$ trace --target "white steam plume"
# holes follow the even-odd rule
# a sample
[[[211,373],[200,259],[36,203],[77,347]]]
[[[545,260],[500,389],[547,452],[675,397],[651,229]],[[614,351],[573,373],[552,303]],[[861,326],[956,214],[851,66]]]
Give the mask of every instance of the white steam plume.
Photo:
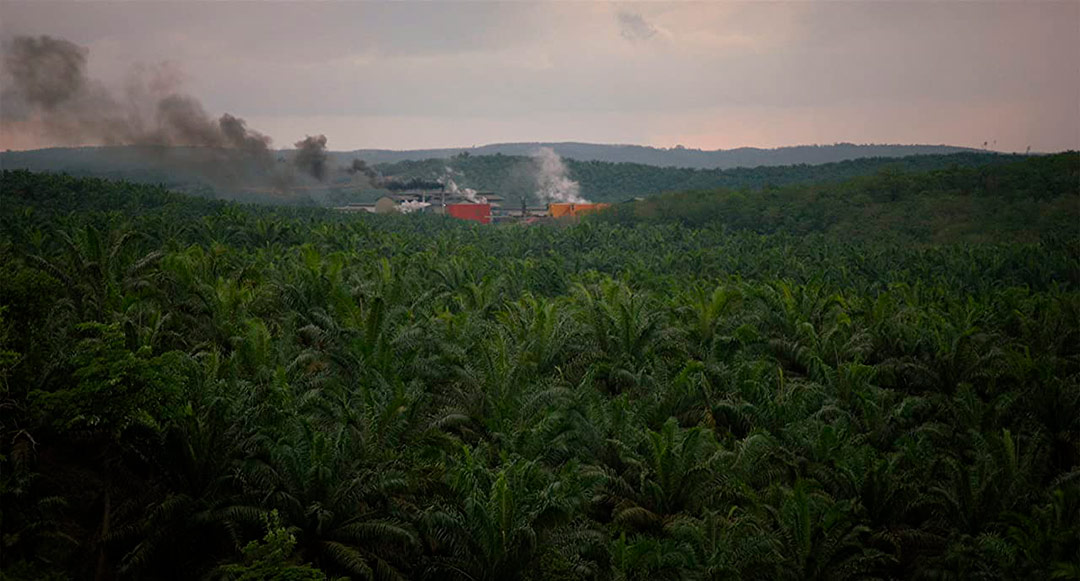
[[[474,189],[468,188],[460,188],[453,179],[453,175],[464,175],[460,172],[446,166],[444,175],[438,181],[444,185],[445,190],[449,193],[462,196],[471,202],[477,204],[488,204],[487,198],[478,195]]]
[[[401,213],[406,214],[420,210],[431,205],[430,203],[418,201],[405,201],[398,205],[397,208]]]
[[[552,203],[588,203],[588,201],[580,195],[580,184],[576,181],[569,178],[568,169],[561,159],[551,147],[542,147],[532,156],[537,166],[537,197],[542,201]]]

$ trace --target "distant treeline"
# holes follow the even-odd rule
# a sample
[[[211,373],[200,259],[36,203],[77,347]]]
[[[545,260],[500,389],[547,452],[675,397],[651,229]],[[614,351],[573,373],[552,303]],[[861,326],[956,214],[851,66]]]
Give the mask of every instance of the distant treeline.
[[[748,147],[720,150],[706,150],[683,147],[664,148],[636,145],[595,144],[570,142],[516,143],[493,144],[468,148],[451,148],[397,151],[390,150],[368,149],[331,153],[339,158],[360,157],[371,163],[394,163],[408,160],[447,159],[463,153],[474,156],[506,155],[511,156],[530,156],[543,147],[548,147],[561,157],[584,161],[596,161],[707,169],[728,169],[738,167],[747,167],[829,163],[868,157],[902,157],[914,155],[945,154],[976,150],[969,148],[941,145],[868,144],[838,143],[825,145],[805,145],[767,149]]]
[[[715,170],[652,166],[630,163],[565,160],[572,178],[580,183],[582,195],[594,202],[615,202],[667,192],[720,188],[757,189],[794,184],[821,182],[836,182],[853,177],[873,174],[880,171],[917,172],[948,168],[967,168],[1002,164],[1021,160],[1024,156],[989,153],[956,153],[945,155],[921,155],[902,158],[868,158],[818,165],[769,166]],[[491,156],[460,156],[449,159],[433,159],[376,165],[382,175],[400,178],[433,179],[444,174],[448,165],[461,175],[455,178],[459,185],[504,194],[513,201],[525,196],[532,198],[536,189],[534,160],[527,157],[495,155]]]
[[[339,169],[323,183],[297,183],[290,186],[272,187],[260,173],[261,166],[241,163],[222,164],[207,148],[178,148],[156,149],[121,147],[0,152],[0,168],[69,173],[76,176],[97,177],[166,186],[171,189],[201,196],[282,205],[311,205],[334,206],[350,202],[371,201],[386,193],[392,184],[415,183],[431,185],[453,168],[455,182],[460,186],[504,195],[515,205],[523,196],[531,203],[541,203],[535,197],[537,168],[533,159],[527,156],[491,155],[459,155],[454,157],[369,165],[339,152],[332,154],[331,165]],[[798,183],[833,182],[892,168],[905,173],[955,167],[978,167],[1015,161],[1023,156],[981,152],[866,158],[816,165],[741,167],[723,170],[565,159],[572,179],[580,182],[582,195],[595,202],[615,202],[667,192],[721,188],[754,189]],[[356,171],[357,163],[366,171]],[[277,163],[286,163],[284,156]]]
[[[761,233],[784,232],[794,233],[827,232],[862,238],[885,234],[929,242],[978,241],[1033,241],[1048,234],[1076,236],[1080,223],[1080,153],[1068,152],[1058,154],[977,166],[972,163],[917,173],[895,163],[879,167],[876,172],[835,183],[794,184],[781,187],[767,186],[756,192],[748,187],[690,191],[661,195],[631,204],[619,204],[603,216],[604,220],[626,223],[678,222],[689,227],[720,223],[730,228],[751,230]],[[954,156],[972,162],[971,153]],[[924,158],[906,158],[905,162],[930,161]],[[870,161],[848,162],[863,165]]]

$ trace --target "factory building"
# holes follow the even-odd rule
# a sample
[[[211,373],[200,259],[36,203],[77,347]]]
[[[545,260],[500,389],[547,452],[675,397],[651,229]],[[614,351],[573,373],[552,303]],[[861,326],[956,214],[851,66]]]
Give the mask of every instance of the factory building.
[[[387,195],[398,204],[409,203],[418,203],[429,204],[426,208],[435,213],[443,213],[442,208],[455,204],[477,204],[479,199],[485,201],[491,206],[492,210],[497,212],[505,200],[504,197],[491,192],[476,192],[470,197],[460,193],[455,193],[442,190],[409,190]]]
[[[350,203],[344,206],[335,207],[335,210],[348,213],[364,212],[367,213],[376,213],[376,203]]]
[[[549,219],[570,220],[611,207],[610,203],[553,203],[543,207],[527,207],[523,204],[520,208],[503,208],[504,197],[490,192],[475,193],[471,196],[439,190],[411,190],[384,195],[373,203],[353,203],[336,209],[347,212],[398,213],[421,212],[425,213],[446,214],[455,218],[479,222],[485,224],[507,222],[530,222]]]
[[[396,212],[407,213],[416,211],[439,214],[447,213],[455,215],[447,210],[452,206],[458,205],[469,206],[486,206],[488,219],[484,223],[490,222],[490,215],[499,213],[505,198],[491,192],[478,192],[469,197],[462,194],[436,190],[409,190],[384,195],[372,203],[353,203],[335,208],[343,212],[363,212],[383,214]],[[458,214],[473,216],[478,211],[474,209],[458,209]]]
[[[492,206],[489,204],[466,203],[447,204],[446,209],[448,214],[455,218],[474,221],[484,224],[490,224],[492,217]]]

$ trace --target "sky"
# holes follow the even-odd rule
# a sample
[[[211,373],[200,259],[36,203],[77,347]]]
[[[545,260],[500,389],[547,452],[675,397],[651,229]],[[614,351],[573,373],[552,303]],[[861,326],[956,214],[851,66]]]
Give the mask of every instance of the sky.
[[[49,35],[86,47],[88,75],[106,87],[122,87],[134,70],[165,66],[211,114],[232,113],[285,148],[308,135],[325,134],[331,149],[461,147],[501,142],[575,141],[721,149],[844,142],[988,146],[1003,151],[1080,149],[1080,2],[887,2],[863,1],[615,3],[459,2],[0,2],[0,50],[8,51],[15,37]],[[39,134],[10,121],[0,127],[0,148],[22,149],[94,141]]]

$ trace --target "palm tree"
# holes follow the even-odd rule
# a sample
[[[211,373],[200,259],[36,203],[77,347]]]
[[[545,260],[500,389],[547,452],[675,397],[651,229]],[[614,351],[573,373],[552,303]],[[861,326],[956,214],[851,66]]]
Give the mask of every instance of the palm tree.
[[[804,579],[835,579],[858,578],[879,574],[893,561],[889,556],[878,550],[870,547],[867,541],[870,531],[855,514],[857,509],[849,500],[836,501],[819,490],[812,481],[797,479],[793,487],[774,487],[771,497],[763,507],[770,516],[782,544],[781,552],[786,558],[779,578]]]
[[[602,485],[593,501],[607,516],[618,529],[631,533],[644,532],[661,536],[669,535],[672,527],[684,513],[693,514],[700,508],[707,505],[715,489],[716,448],[710,432],[698,427],[687,429],[679,428],[675,418],[670,418],[659,431],[649,431],[635,444],[613,440],[610,444],[618,453],[608,464],[594,467],[591,471],[602,478]]]
[[[157,481],[139,518],[112,534],[118,543],[135,542],[120,561],[118,569],[123,574],[152,576],[158,578],[182,578],[210,568],[217,559],[225,557],[240,547],[243,528],[258,524],[264,511],[255,505],[242,505],[233,475],[236,461],[243,456],[243,449],[251,437],[240,418],[245,412],[246,401],[236,395],[236,387],[217,377],[220,359],[208,354],[203,356],[199,374],[190,381],[185,414],[177,421],[169,425],[160,437],[160,446],[150,460]]]
[[[416,549],[416,535],[408,524],[408,505],[405,501],[409,487],[408,474],[392,464],[377,465],[368,463],[355,447],[356,443],[344,425],[328,433],[316,428],[310,421],[298,417],[279,441],[266,443],[262,452],[246,462],[241,479],[246,493],[260,505],[278,509],[285,527],[297,538],[297,551],[301,559],[327,572],[365,578],[402,578],[408,565],[407,556]]]
[[[720,334],[725,321],[738,306],[742,299],[742,292],[739,288],[720,284],[711,289],[706,285],[697,285],[688,290],[681,302],[690,328],[691,339],[698,347],[695,354],[698,360],[709,361],[720,346],[732,340]]]
[[[710,579],[773,579],[779,576],[783,556],[780,552],[780,543],[775,533],[761,524],[755,513],[734,507],[726,513],[710,510],[703,511],[700,517],[685,517],[675,524],[672,531],[673,537],[693,547],[695,560],[689,570],[700,571],[700,575],[691,574],[690,577],[702,577]]]
[[[607,391],[615,393],[631,388],[638,387],[650,380],[654,356],[671,337],[671,333],[664,325],[664,311],[649,303],[645,295],[641,293],[635,293],[622,284],[608,280],[595,287],[579,284],[576,289],[579,318],[588,331],[597,360],[595,377]]]
[[[451,497],[428,510],[419,522],[430,556],[424,561],[423,574],[424,578],[486,580],[521,578],[532,566],[538,550],[550,535],[557,535],[585,501],[588,482],[573,463],[554,473],[543,470],[539,464],[519,458],[504,460],[498,468],[488,468],[480,457],[484,450],[464,447],[457,459],[458,465],[448,474]]]
[[[58,257],[50,258],[35,254],[29,257],[41,268],[62,282],[85,320],[105,321],[107,314],[119,310],[124,289],[140,290],[151,284],[146,274],[164,254],[156,250],[139,256],[134,248],[135,232],[120,228],[111,228],[108,233],[103,233],[93,225],[86,225],[71,232],[58,230],[56,235],[62,243],[63,251]]]

